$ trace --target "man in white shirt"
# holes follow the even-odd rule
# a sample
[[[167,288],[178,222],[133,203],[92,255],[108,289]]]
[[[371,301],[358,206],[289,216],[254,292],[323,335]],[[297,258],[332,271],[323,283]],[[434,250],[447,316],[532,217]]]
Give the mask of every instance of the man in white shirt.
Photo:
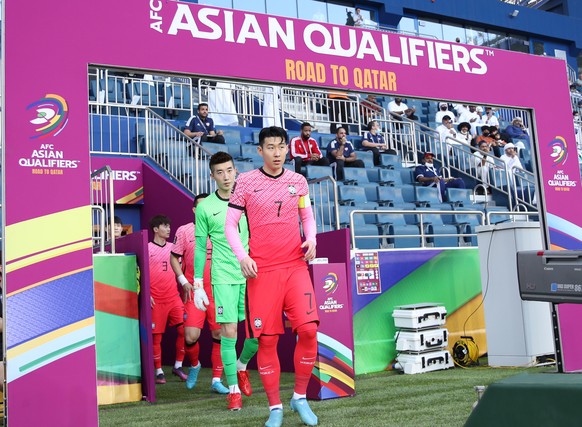
[[[468,122],[471,126],[471,133],[474,137],[476,134],[476,129],[480,122],[480,116],[476,109],[477,107],[474,105],[469,105],[468,110],[464,110],[462,114],[461,114],[459,118],[459,122]]]
[[[410,108],[404,103],[400,97],[396,97],[395,99],[388,104],[388,111],[393,114],[400,117],[406,117],[412,120],[416,120],[417,116],[414,115],[415,111],[416,111],[414,107]]]
[[[448,109],[448,104],[445,102],[441,102],[437,105],[439,105],[439,112],[438,110],[435,116],[435,122],[437,123],[441,123],[444,116],[447,115],[452,118],[453,122],[455,118],[455,116],[454,112]]]

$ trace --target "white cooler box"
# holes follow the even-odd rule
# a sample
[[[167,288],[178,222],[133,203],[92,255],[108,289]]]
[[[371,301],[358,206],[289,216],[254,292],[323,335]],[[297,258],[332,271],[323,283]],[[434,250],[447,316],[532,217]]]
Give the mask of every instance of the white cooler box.
[[[451,368],[454,366],[452,358],[450,354],[446,349],[437,351],[415,354],[403,353],[397,356],[395,367],[397,369],[403,370],[405,374],[415,374],[447,369]]]
[[[400,306],[396,306],[392,314],[397,328],[414,329],[432,328],[444,325],[446,322],[446,308],[435,304],[426,303],[416,304]]]
[[[436,329],[432,329],[416,331],[404,331],[406,330],[397,331],[395,335],[396,345],[396,351],[406,351],[421,352],[438,349],[448,346],[448,330],[444,328],[438,328]]]

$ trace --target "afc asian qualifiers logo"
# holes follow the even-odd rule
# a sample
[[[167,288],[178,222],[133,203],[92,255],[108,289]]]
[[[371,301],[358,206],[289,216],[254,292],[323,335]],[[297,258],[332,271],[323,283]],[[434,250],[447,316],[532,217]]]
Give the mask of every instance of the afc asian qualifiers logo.
[[[326,294],[329,295],[333,294],[337,289],[338,287],[338,276],[334,273],[332,272],[330,273],[324,277],[323,281],[324,283],[323,288]]]
[[[550,155],[553,159],[553,166],[556,167],[560,166],[566,163],[568,155],[567,143],[563,137],[558,136],[547,145],[552,149],[552,153]]]
[[[30,104],[26,109],[35,111],[36,115],[30,122],[35,126],[35,134],[29,138],[33,139],[44,138],[58,135],[66,126],[68,122],[69,109],[66,100],[60,96],[55,94],[48,94],[43,98]]]

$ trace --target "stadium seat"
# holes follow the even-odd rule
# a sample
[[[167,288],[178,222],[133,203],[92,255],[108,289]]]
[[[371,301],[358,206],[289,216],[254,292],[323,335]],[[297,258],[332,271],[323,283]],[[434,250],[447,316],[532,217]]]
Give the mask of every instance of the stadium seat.
[[[221,126],[216,129],[222,130],[225,141],[227,145],[236,144],[240,144],[242,143],[241,136],[241,132],[239,128],[233,127],[221,127]]]
[[[448,202],[454,206],[465,207],[473,206],[473,202],[471,199],[472,191],[471,189],[451,188],[446,189],[446,195]]]
[[[310,165],[305,166],[306,174],[306,179],[315,179],[319,178],[328,177],[328,176],[333,177],[333,170],[331,166],[324,166]]]
[[[380,165],[385,168],[392,169],[401,169],[403,166],[399,155],[390,154],[382,153],[380,156]]]
[[[125,103],[126,101],[125,91],[122,83],[120,79],[118,78],[109,77],[107,80],[107,101],[111,103]],[[101,84],[103,88],[105,88],[105,84],[104,80],[101,80]]]
[[[240,160],[235,160],[235,165],[238,172],[241,173],[247,172],[252,170],[256,168],[258,166],[257,165],[251,162]]]
[[[417,186],[413,188],[415,188],[416,205],[420,207],[428,207],[432,209],[451,210],[451,204],[447,203],[443,203],[440,198],[440,191],[437,187]]]
[[[205,149],[209,150],[212,154],[222,151],[224,152],[228,152],[228,146],[224,144],[221,144],[209,142],[203,142],[202,145]]]
[[[389,213],[391,212],[383,210],[376,215],[377,225],[383,229],[382,234],[386,235],[385,240],[388,247],[397,248],[416,248],[420,247],[420,230],[418,225],[414,225],[408,224],[403,214]],[[399,236],[410,236],[408,237],[397,237]]]
[[[131,100],[132,104],[147,106],[158,106],[158,101],[155,84],[143,81],[134,81],[132,84],[132,94],[134,98]]]
[[[459,247],[459,240],[457,227],[451,224],[444,224],[441,214],[422,214],[422,226],[424,227],[427,244],[437,247]],[[421,225],[421,216],[420,213],[417,217],[418,224]],[[418,208],[417,211],[428,210],[425,208]]]
[[[367,198],[365,190],[363,187],[348,185],[338,186],[338,193],[339,201],[341,205],[346,205],[353,206],[357,203],[363,204],[367,203]]]
[[[241,147],[241,157],[244,159],[248,159],[253,161],[254,162],[262,162],[262,158],[258,152],[257,150],[257,146],[255,145],[245,144],[241,144],[240,149]]]
[[[416,208],[415,203],[405,202],[402,195],[402,190],[400,187],[380,186],[376,187],[377,195],[376,200],[379,205],[386,207],[390,207],[395,209],[404,210],[412,210]]]
[[[370,151],[357,151],[356,154],[357,158],[363,161],[365,166],[365,168],[374,168],[373,155],[374,154]]]

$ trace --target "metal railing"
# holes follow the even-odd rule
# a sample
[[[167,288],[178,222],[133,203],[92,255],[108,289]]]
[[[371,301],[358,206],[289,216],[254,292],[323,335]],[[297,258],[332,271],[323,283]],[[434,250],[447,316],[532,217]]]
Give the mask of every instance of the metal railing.
[[[92,212],[93,238],[94,246],[99,246],[99,253],[104,253],[106,241],[111,243],[111,253],[115,253],[115,240],[113,237],[113,228],[115,213],[115,199],[114,195],[112,170],[109,166],[105,166],[91,173],[91,200]]]
[[[281,125],[280,94],[280,87],[275,85],[254,84],[229,81],[201,79],[198,84],[199,101],[208,103],[212,116],[215,120],[220,115],[221,123],[232,125],[251,126],[254,121],[262,120],[263,126]]]
[[[168,116],[176,116],[181,111],[192,113],[192,78],[183,76],[159,75],[141,75],[141,77],[129,71],[91,66],[88,73],[89,87],[89,104],[99,106],[102,113],[108,114],[128,106],[135,106],[157,108],[165,111]]]
[[[309,193],[313,202],[313,211],[316,223],[318,226],[318,232],[323,232],[336,230],[340,230],[339,211],[339,203],[337,185],[335,180],[331,176],[308,180],[309,189]]]

